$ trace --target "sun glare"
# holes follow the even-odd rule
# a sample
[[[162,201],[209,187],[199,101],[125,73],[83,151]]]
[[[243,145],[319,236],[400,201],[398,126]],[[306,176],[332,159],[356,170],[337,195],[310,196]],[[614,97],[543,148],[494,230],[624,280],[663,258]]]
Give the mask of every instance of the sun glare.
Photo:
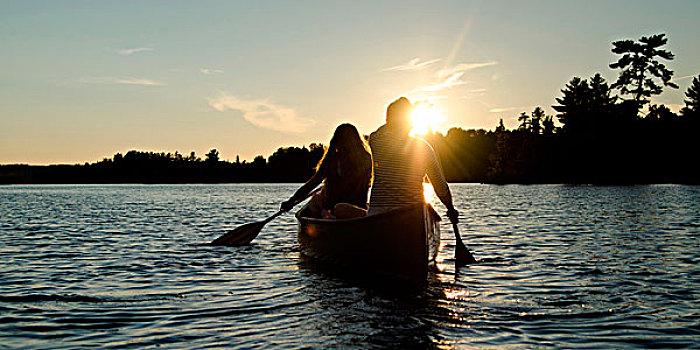
[[[433,184],[427,183],[429,182],[424,182],[423,185],[423,189],[424,201],[433,205],[437,204],[437,196],[432,185]]]
[[[417,136],[424,135],[431,131],[436,129],[445,119],[443,115],[432,105],[424,103],[420,103],[415,106],[411,116],[413,127],[411,133]]]

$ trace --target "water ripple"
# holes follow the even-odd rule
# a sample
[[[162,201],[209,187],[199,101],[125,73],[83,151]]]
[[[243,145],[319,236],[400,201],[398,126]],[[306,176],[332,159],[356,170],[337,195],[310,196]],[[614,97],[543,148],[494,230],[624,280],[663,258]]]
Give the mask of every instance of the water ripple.
[[[578,187],[560,186],[495,186],[466,184],[453,186],[455,202],[462,214],[462,234],[474,255],[485,260],[480,264],[457,270],[453,267],[454,238],[446,219],[442,224],[443,242],[437,270],[430,273],[427,286],[417,289],[359,281],[303,258],[298,251],[295,220],[288,214],[268,224],[252,245],[236,248],[203,245],[236,226],[266,218],[277,210],[278,202],[294,191],[296,185],[196,185],[18,186],[0,187],[0,342],[6,348],[46,349],[159,347],[185,349],[220,348],[248,349],[347,348],[376,349],[395,348],[694,348],[700,338],[700,188],[689,186]]]

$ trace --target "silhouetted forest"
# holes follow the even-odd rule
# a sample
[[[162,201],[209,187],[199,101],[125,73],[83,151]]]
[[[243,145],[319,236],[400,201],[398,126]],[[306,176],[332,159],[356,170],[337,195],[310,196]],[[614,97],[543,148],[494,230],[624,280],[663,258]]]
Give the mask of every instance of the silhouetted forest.
[[[519,115],[520,126],[512,130],[505,129],[502,119],[494,131],[453,128],[445,134],[433,133],[425,137],[435,148],[449,182],[605,184],[670,183],[700,183],[700,172],[696,164],[699,150],[697,137],[700,132],[700,75],[694,77],[686,93],[685,107],[677,114],[665,105],[650,105],[650,98],[661,93],[664,88],[679,88],[672,80],[673,74],[660,60],[669,61],[675,59],[672,53],[661,48],[668,41],[663,33],[635,40],[614,41],[612,52],[621,56],[609,68],[619,70],[618,80],[610,85],[599,73],[589,78],[573,77],[563,88],[553,107],[557,115],[547,115],[541,106]],[[202,159],[193,152],[189,154],[130,151],[92,164],[39,166],[17,165],[0,165],[0,183],[200,183],[263,182],[303,182],[311,176],[323,153],[323,145],[315,143],[305,147],[282,147],[267,158],[258,155],[252,162],[220,160],[218,151],[214,148]]]

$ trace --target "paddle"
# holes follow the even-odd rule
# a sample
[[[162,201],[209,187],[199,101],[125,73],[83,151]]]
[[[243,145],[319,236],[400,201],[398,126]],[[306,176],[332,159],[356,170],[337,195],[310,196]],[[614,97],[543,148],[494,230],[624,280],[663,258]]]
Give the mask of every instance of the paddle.
[[[456,265],[458,266],[467,266],[465,265],[476,263],[477,261],[470,252],[465,245],[462,240],[459,232],[457,223],[452,223],[456,241],[455,254]]]
[[[273,215],[262,221],[246,224],[228,232],[210,243],[210,245],[221,246],[241,246],[249,243],[256,238],[265,225],[286,211],[281,209]],[[303,198],[295,202],[294,205],[298,204],[318,192],[321,188],[315,189],[317,190],[312,191]]]

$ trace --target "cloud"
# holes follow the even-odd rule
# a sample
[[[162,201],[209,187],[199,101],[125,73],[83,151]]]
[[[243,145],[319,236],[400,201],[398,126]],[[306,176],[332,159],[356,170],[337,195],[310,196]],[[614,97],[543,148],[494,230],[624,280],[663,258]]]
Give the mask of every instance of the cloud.
[[[442,77],[454,75],[455,73],[464,72],[480,68],[496,65],[499,63],[495,61],[486,61],[488,62],[466,63],[462,63],[451,67],[447,67],[442,69],[437,73],[438,77],[442,78]]]
[[[124,78],[116,77],[91,77],[78,80],[82,83],[95,84],[116,84],[129,85],[152,86],[165,86],[165,83],[143,78],[138,78],[128,77]]]
[[[139,48],[135,48],[121,49],[116,51],[119,55],[128,56],[136,53],[155,50],[153,48],[147,47],[137,47]]]
[[[419,92],[417,91],[426,92],[434,92],[439,91],[456,86],[463,85],[467,83],[460,78],[464,75],[464,72],[458,72],[446,78],[442,82],[431,84],[432,85],[423,86],[413,90],[412,92]]]
[[[208,98],[209,105],[219,112],[223,112],[229,110],[237,110],[243,113],[244,119],[256,126],[286,133],[300,133],[305,131],[310,127],[316,123],[313,120],[301,117],[297,113],[294,109],[287,107],[277,105],[267,100],[260,99],[246,100],[227,93],[223,93],[219,96],[214,98]]]
[[[520,112],[523,111],[528,111],[534,108],[534,106],[518,106],[514,107],[508,107],[492,108],[488,111],[491,113],[500,113],[516,111]]]
[[[162,86],[166,85],[165,83],[154,81],[149,79],[135,78],[115,78],[113,83],[120,84],[130,85],[153,86]]]
[[[478,88],[476,89],[471,89],[466,92],[467,93],[460,98],[462,99],[473,99],[477,97],[484,96],[487,90],[483,88]]]
[[[200,71],[203,74],[208,75],[218,73],[223,73],[223,70],[214,69],[208,68],[201,68]]]
[[[458,86],[468,84],[462,78],[467,71],[480,68],[491,66],[498,64],[496,61],[487,61],[489,62],[467,63],[463,63],[441,69],[437,71],[436,75],[439,80],[438,82],[416,88],[411,92],[435,92]],[[413,59],[408,65],[415,64],[417,59]],[[483,91],[470,91],[470,93],[483,93]]]
[[[425,68],[428,66],[441,60],[439,58],[426,61],[420,63],[420,58],[414,58],[408,62],[403,64],[383,69],[383,71],[399,71],[420,70]]]
[[[687,79],[693,78],[697,76],[698,75],[687,75],[685,76],[677,77],[670,80],[671,82],[676,81]]]

